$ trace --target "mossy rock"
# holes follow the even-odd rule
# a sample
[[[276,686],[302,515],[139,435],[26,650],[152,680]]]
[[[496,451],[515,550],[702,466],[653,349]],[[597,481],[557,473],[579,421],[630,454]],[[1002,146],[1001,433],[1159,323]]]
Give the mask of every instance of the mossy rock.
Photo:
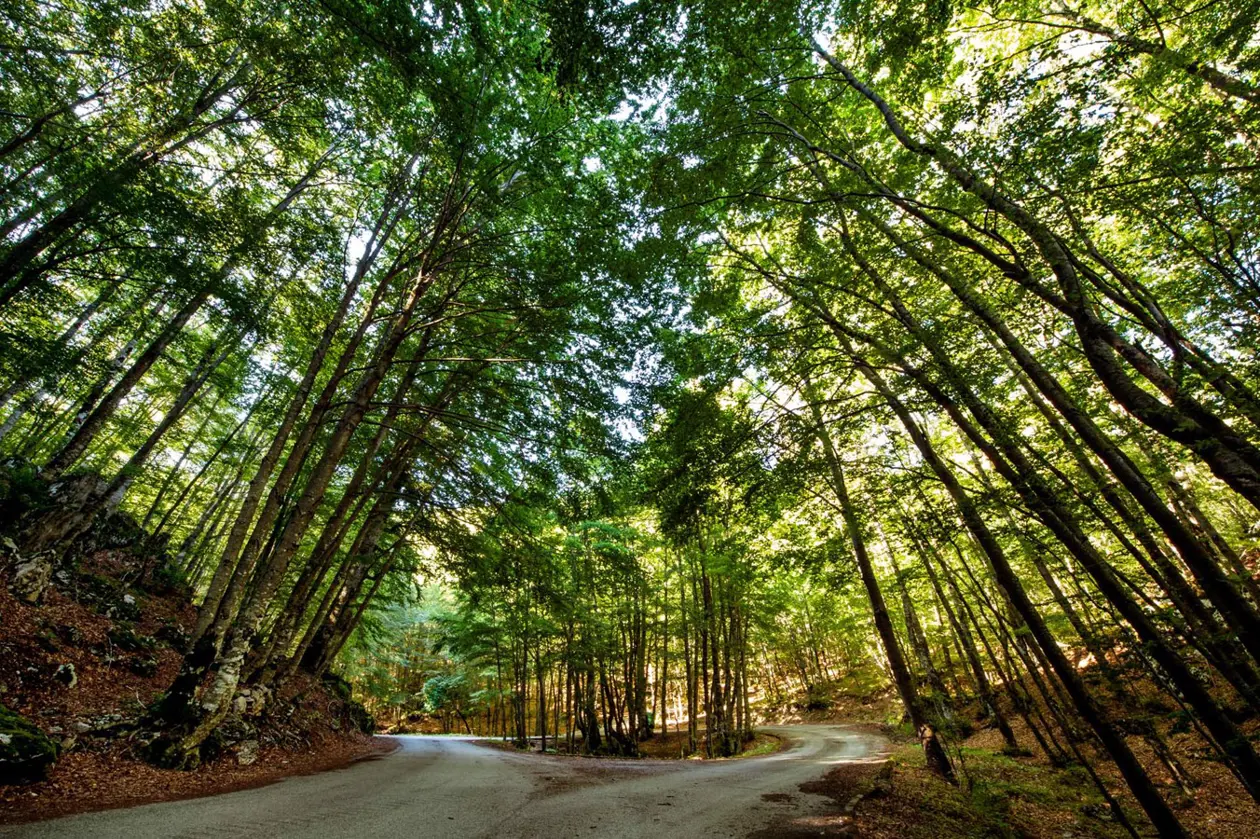
[[[190,599],[192,594],[192,589],[183,570],[170,559],[163,550],[159,555],[157,563],[146,580],[141,583],[149,591],[163,596],[178,595],[183,598]]]
[[[182,651],[187,649],[190,639],[189,633],[173,620],[165,619],[162,624],[155,633],[154,637],[174,649]]]
[[[96,613],[124,620],[137,620],[140,616],[140,610],[135,598],[120,581],[103,575],[84,573],[78,575],[74,595],[76,600],[91,607]]]
[[[116,647],[129,652],[151,652],[157,648],[157,640],[153,637],[137,633],[131,625],[125,622],[120,622],[111,628],[107,634],[109,639]]]
[[[116,511],[100,520],[98,531],[95,535],[101,548],[114,548],[138,546],[147,540],[148,535],[139,525],[138,521],[130,514]]]
[[[45,778],[58,757],[58,745],[26,719],[0,704],[0,784],[18,784],[34,782]]]
[[[345,703],[345,713],[350,723],[360,731],[366,734],[374,734],[378,726],[373,716],[361,703],[348,699]]]
[[[153,657],[142,657],[139,656],[131,658],[128,662],[128,669],[134,674],[145,678],[149,678],[155,676],[159,669],[159,663],[157,659]]]
[[[345,678],[335,673],[327,672],[322,677],[322,681],[325,688],[334,695],[343,700],[350,700],[352,695],[352,686]]]

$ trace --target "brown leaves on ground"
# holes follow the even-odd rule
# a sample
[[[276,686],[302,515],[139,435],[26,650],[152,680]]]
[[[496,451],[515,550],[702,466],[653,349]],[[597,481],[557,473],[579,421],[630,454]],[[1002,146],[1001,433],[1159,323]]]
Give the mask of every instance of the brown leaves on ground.
[[[119,598],[131,596],[140,616],[132,621],[103,614],[99,603],[96,608],[72,598],[76,592],[86,601],[93,580],[117,581],[131,570],[118,553],[104,550],[84,561],[79,573],[64,591],[59,584],[49,587],[40,606],[25,605],[12,597],[5,577],[0,584],[0,701],[45,729],[61,727],[86,718],[121,712],[137,712],[171,682],[179,667],[181,655],[167,643],[158,642],[152,649],[121,649],[110,631],[130,628],[134,635],[156,639],[172,628],[186,629],[195,620],[195,608],[180,594],[158,596],[120,586]],[[72,689],[51,677],[62,664],[73,664],[79,683]],[[146,676],[143,665],[149,658],[156,661],[156,671]]]
[[[191,772],[159,769],[135,758],[122,744],[104,753],[72,752],[63,758],[49,781],[22,787],[0,787],[0,824],[41,820],[69,814],[217,794],[269,784],[290,776],[330,770],[391,751],[398,745],[393,741],[348,731],[320,738],[307,748],[262,747],[256,763],[239,767],[234,755],[226,755]]]
[[[325,770],[395,748],[395,743],[360,734],[338,713],[342,703],[304,675],[293,680],[281,699],[287,706],[282,720],[254,719],[260,746],[255,763],[242,767],[230,751],[192,772],[159,769],[140,760],[126,727],[170,684],[180,665],[179,640],[195,620],[195,610],[182,590],[147,591],[127,584],[137,569],[125,551],[100,551],[82,561],[77,573],[50,586],[37,607],[13,599],[6,574],[0,574],[0,702],[30,720],[65,748],[47,780],[24,786],[0,786],[0,823],[31,821],[79,812],[220,793],[269,783],[287,776]],[[72,665],[78,682],[72,688],[54,676],[62,665]]]

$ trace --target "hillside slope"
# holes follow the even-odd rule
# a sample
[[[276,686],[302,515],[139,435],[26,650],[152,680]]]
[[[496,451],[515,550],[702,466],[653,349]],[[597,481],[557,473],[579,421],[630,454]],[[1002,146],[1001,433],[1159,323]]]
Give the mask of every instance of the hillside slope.
[[[282,696],[263,702],[243,690],[232,715],[216,734],[213,759],[192,773],[158,769],[144,762],[140,753],[148,738],[143,716],[178,671],[183,647],[196,612],[188,590],[166,566],[135,550],[143,536],[125,517],[114,516],[98,527],[75,560],[49,564],[34,573],[47,579],[47,586],[31,586],[31,559],[19,556],[7,539],[0,571],[0,724],[6,742],[0,741],[0,822],[224,791],[342,764],[379,748],[364,731],[372,726],[361,707],[349,699],[348,686],[333,677],[320,683],[298,676]]]

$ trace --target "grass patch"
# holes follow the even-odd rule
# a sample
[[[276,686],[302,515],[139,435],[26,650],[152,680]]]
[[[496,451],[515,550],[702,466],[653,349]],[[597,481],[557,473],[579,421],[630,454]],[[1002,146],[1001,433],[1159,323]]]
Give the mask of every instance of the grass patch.
[[[922,752],[917,746],[904,746],[893,753],[894,773],[891,795],[862,809],[861,824],[899,818],[903,836],[937,839],[944,837],[1057,837],[1080,834],[1110,839],[1128,835],[1110,817],[1104,799],[1081,767],[1059,769],[985,750],[965,747],[952,752],[960,784],[955,788],[927,772]]]
[[[765,756],[782,750],[785,744],[783,739],[774,735],[762,733],[758,733],[755,737],[736,758],[745,758]]]

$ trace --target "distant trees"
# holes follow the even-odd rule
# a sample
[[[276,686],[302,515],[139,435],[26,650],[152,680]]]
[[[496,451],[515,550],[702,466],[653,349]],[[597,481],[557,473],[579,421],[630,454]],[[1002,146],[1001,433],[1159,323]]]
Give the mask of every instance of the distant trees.
[[[390,718],[425,712],[452,719],[474,731],[522,742],[535,737],[570,751],[636,756],[642,743],[666,731],[685,732],[681,752],[725,756],[737,753],[751,736],[757,718],[752,706],[776,702],[785,712],[798,694],[814,688],[824,695],[851,670],[869,669],[869,659],[843,665],[842,638],[832,632],[836,610],[821,591],[805,598],[791,588],[804,578],[781,573],[777,582],[731,546],[724,557],[677,549],[648,534],[604,521],[576,521],[568,529],[548,520],[534,535],[533,560],[508,561],[499,553],[504,537],[499,520],[489,524],[494,554],[467,560],[478,567],[466,569],[455,603],[418,620],[427,640],[422,651],[411,646],[405,633],[390,632],[377,641],[357,641],[348,664],[364,687],[368,703]],[[839,610],[865,632],[865,619],[860,611]],[[512,532],[518,536],[524,510],[513,513]],[[880,676],[874,675],[863,689],[878,694]],[[395,661],[399,664],[379,673],[380,661]],[[476,547],[464,546],[464,556],[476,556]]]

